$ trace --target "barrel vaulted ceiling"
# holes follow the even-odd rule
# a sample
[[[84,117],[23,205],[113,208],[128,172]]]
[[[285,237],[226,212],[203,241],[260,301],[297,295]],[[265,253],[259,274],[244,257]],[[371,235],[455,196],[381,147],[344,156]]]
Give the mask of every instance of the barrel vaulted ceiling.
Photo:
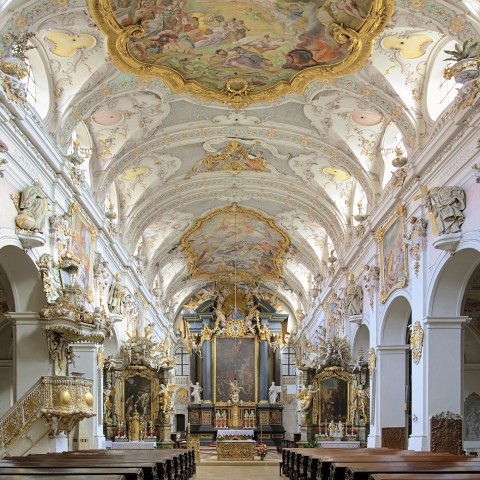
[[[159,281],[164,309],[176,311],[211,281],[207,272],[231,273],[231,252],[248,251],[249,241],[261,245],[245,259],[247,279],[281,300],[286,311],[307,310],[312,281],[320,274],[325,275],[331,249],[339,259],[362,234],[354,215],[378,208],[391,182],[395,146],[408,158],[407,170],[414,164],[417,151],[428,139],[437,115],[431,114],[428,97],[439,98],[445,45],[479,36],[479,1],[398,0],[386,27],[362,47],[363,65],[337,72],[332,66],[348,57],[350,44],[334,43],[325,26],[333,20],[327,14],[345,15],[359,25],[373,2],[337,1],[279,1],[235,2],[206,0],[173,2],[116,0],[110,3],[120,26],[147,28],[148,41],[127,47],[140,64],[138,72],[130,59],[107,47],[107,29],[92,11],[97,2],[81,0],[7,1],[0,2],[3,55],[8,55],[8,33],[34,32],[33,49],[28,52],[38,105],[49,135],[65,155],[72,151],[72,140],[78,140],[88,159],[84,166],[89,186],[98,202],[117,211],[120,240],[140,261],[149,286]],[[169,67],[199,85],[179,88],[178,77],[163,77],[149,68],[137,77],[145,62],[162,71],[162,48]],[[214,39],[220,23],[242,20],[245,30],[233,37]],[[164,22],[174,15],[181,25],[163,24],[163,35],[151,29],[145,15],[154,7]],[[325,51],[323,58],[305,39],[309,29],[322,29]],[[223,18],[209,17],[205,9],[214,7],[222,3]],[[283,78],[282,86],[266,93],[272,75]],[[227,246],[233,230],[244,243]],[[300,12],[318,12],[313,26]],[[223,87],[237,72],[240,79],[230,90]],[[228,18],[228,3],[238,18]],[[201,53],[194,57],[200,45],[210,46]],[[217,77],[207,70],[220,67]],[[266,21],[271,23],[271,34],[265,30]],[[311,50],[305,61],[305,44]],[[217,216],[222,209],[231,215]]]

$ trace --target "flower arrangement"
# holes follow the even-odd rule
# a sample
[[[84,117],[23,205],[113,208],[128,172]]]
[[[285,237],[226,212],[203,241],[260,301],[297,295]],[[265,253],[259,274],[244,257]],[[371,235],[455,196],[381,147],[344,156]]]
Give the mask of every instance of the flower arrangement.
[[[263,443],[259,444],[257,444],[255,448],[255,454],[260,456],[262,461],[263,460],[264,460],[268,452],[267,445]]]
[[[114,436],[115,440],[123,440],[127,439],[126,432],[122,430],[117,430],[119,431],[114,431]]]

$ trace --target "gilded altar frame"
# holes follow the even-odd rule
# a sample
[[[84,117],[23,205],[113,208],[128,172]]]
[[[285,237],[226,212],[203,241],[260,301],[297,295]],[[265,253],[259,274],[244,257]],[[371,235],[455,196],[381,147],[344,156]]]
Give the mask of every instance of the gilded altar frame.
[[[395,290],[403,288],[407,285],[408,279],[408,262],[407,247],[404,240],[405,232],[405,220],[404,222],[405,211],[403,206],[399,205],[396,209],[394,215],[389,219],[385,225],[377,230],[376,235],[379,251],[380,275],[380,302],[385,303],[389,297]]]
[[[320,390],[316,397],[317,401],[315,406],[317,411],[313,413],[315,418],[317,418],[319,423],[332,420],[337,421],[340,419],[349,424],[353,421],[350,405],[352,400],[352,391],[355,376],[344,368],[335,367],[326,367],[315,376],[315,381],[314,388]],[[333,418],[322,418],[326,409],[325,405],[328,400],[326,397],[327,389],[330,396],[333,392],[336,398],[331,398],[332,401],[343,403],[340,414],[333,415]],[[344,388],[338,383],[343,382]],[[334,383],[330,386],[326,384]]]
[[[126,422],[127,418],[127,411],[129,399],[125,397],[128,395],[135,395],[130,392],[137,390],[136,396],[132,400],[133,405],[141,401],[138,388],[134,387],[139,387],[144,388],[147,384],[149,388],[148,396],[149,395],[148,403],[150,411],[146,418],[147,421],[154,421],[157,419],[160,405],[159,395],[160,389],[160,383],[156,372],[145,367],[132,365],[119,370],[115,374],[115,391],[114,406],[117,422]],[[126,385],[127,383],[132,385]]]
[[[216,336],[213,341],[213,400],[215,404],[220,403],[220,398],[217,402],[217,350],[218,348],[217,341],[221,341],[224,339],[229,339],[235,341],[241,341],[245,339],[249,339],[253,341],[254,347],[253,371],[254,381],[254,401],[256,405],[258,402],[258,390],[259,382],[258,359],[258,339],[252,334],[248,334],[241,330],[237,331],[234,324],[238,323],[239,330],[244,323],[240,321],[236,322],[229,322],[228,330],[224,333]],[[239,386],[242,387],[241,382],[239,379]],[[233,335],[234,332],[239,334],[237,335]],[[233,326],[233,332],[231,330]]]
[[[71,238],[70,249],[74,256],[78,258],[80,262],[78,271],[75,280],[75,284],[83,290],[89,302],[93,302],[93,285],[94,277],[93,273],[96,235],[96,230],[92,224],[87,218],[85,214],[81,211],[77,203],[71,204]]]

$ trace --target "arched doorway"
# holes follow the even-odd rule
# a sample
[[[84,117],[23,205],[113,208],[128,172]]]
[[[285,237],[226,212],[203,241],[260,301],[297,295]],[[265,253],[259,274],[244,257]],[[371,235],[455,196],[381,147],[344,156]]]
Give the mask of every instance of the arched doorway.
[[[406,449],[407,443],[407,436],[409,431],[408,412],[408,404],[410,400],[410,370],[408,336],[408,328],[411,323],[411,306],[409,300],[402,295],[392,298],[387,306],[381,329],[380,343],[377,349],[377,361],[378,383],[376,391],[378,396],[376,403],[377,410],[376,414],[380,430],[381,442],[382,447]]]

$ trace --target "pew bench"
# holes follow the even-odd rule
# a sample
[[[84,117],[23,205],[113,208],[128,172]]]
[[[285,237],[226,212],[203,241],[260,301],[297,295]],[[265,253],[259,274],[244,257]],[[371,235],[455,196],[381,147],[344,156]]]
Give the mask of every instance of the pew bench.
[[[75,467],[71,468],[59,467],[7,467],[5,468],[0,468],[0,475],[6,476],[21,475],[32,475],[37,476],[46,475],[55,478],[58,480],[64,480],[58,476],[82,476],[117,475],[122,477],[126,480],[144,480],[142,468],[128,467],[91,467],[85,468]]]
[[[465,473],[462,472],[458,473],[416,473],[414,480],[478,480],[480,477],[478,474],[473,473]],[[412,480],[412,474],[401,474],[372,474],[369,476],[369,480]]]
[[[64,475],[61,480],[125,480],[125,476],[121,475]],[[6,475],[0,474],[0,480],[53,480],[58,479],[58,477],[49,475],[31,475],[27,474],[23,475]]]

